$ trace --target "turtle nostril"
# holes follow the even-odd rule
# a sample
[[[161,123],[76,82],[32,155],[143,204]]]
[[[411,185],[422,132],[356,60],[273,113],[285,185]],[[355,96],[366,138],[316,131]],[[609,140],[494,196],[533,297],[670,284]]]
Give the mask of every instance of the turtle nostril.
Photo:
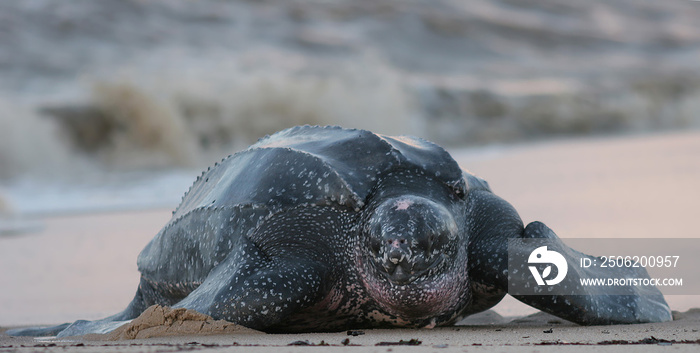
[[[400,239],[400,244],[406,244],[407,240],[406,242],[406,239]]]

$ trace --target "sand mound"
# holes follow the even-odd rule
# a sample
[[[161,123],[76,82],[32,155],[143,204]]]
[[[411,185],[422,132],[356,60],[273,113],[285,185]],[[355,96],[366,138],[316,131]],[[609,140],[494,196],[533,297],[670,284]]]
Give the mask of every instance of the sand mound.
[[[108,334],[103,335],[99,335],[102,340],[117,340],[140,339],[165,336],[186,335],[203,335],[253,333],[261,333],[257,331],[223,320],[215,320],[211,317],[192,310],[181,308],[175,309],[158,305],[154,305],[145,310],[140,316],[129,323],[120,327]]]

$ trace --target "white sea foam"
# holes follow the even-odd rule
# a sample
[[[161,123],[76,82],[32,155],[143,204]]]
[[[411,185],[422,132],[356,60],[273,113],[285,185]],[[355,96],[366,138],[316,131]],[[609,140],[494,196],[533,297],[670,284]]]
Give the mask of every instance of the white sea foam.
[[[62,168],[69,158],[68,149],[57,130],[56,124],[36,114],[30,107],[20,103],[0,99],[0,180],[22,175],[26,173],[49,173]]]

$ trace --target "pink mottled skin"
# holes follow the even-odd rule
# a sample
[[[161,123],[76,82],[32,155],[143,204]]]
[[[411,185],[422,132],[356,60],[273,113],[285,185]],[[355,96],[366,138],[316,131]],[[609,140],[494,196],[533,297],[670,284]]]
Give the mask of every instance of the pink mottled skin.
[[[468,288],[470,283],[466,275],[466,271],[457,271],[453,269],[439,275],[417,280],[409,285],[399,285],[386,280],[375,274],[369,263],[363,261],[362,256],[358,256],[358,268],[360,272],[359,277],[367,293],[368,299],[377,303],[380,310],[392,316],[404,319],[393,323],[402,326],[413,326],[425,319],[433,318],[432,322],[426,322],[420,327],[433,327],[438,324],[442,324],[446,322],[435,322],[434,317],[449,317],[447,321],[456,317],[458,312],[467,305],[470,297]],[[455,315],[450,317],[450,312]]]
[[[398,200],[394,205],[395,210],[407,210],[413,203],[413,201],[409,200]]]

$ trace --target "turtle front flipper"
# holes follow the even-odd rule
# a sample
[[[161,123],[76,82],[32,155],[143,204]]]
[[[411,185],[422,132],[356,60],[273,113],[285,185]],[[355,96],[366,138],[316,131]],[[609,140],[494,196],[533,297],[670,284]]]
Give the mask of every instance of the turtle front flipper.
[[[201,285],[175,306],[194,310],[211,316],[216,319],[222,319],[255,329],[264,330],[276,325],[282,325],[293,314],[316,303],[326,295],[335,281],[332,254],[328,249],[330,239],[342,238],[344,230],[342,226],[340,212],[329,207],[302,206],[273,215],[251,234],[241,238],[227,258],[213,270]]]
[[[585,285],[585,281],[591,279],[637,279],[650,278],[645,268],[621,267],[603,269],[596,266],[584,267],[580,265],[582,259],[601,262],[599,258],[583,254],[565,245],[559,237],[545,225],[539,222],[533,222],[526,227],[521,238],[525,240],[537,240],[532,242],[509,241],[509,258],[510,262],[508,278],[509,292],[518,300],[549,313],[583,325],[644,323],[668,321],[672,320],[671,311],[660,291],[655,286],[645,286],[631,281],[626,285],[618,285],[614,287],[595,287]],[[551,295],[535,294],[535,292],[545,293],[549,292],[556,293]],[[542,264],[542,270],[535,268],[538,262]],[[557,267],[557,273],[552,272],[552,267]]]
[[[463,312],[467,315],[488,309],[497,303],[507,292],[520,301],[551,314],[582,325],[660,322],[672,320],[671,312],[661,293],[656,288],[630,285],[616,287],[613,295],[608,288],[599,289],[582,287],[580,279],[609,277],[622,278],[649,278],[647,272],[642,268],[622,267],[604,271],[596,267],[583,267],[579,265],[580,258],[596,259],[569,248],[551,229],[539,222],[534,222],[524,227],[518,214],[511,205],[485,188],[471,190],[468,199],[467,219],[469,226],[469,273],[471,281],[472,305]],[[549,248],[536,251],[542,245],[525,245],[527,240],[544,242]],[[556,262],[565,263],[568,270],[564,276],[559,277],[562,272]],[[552,255],[553,259],[547,260],[547,255],[555,250],[562,258]],[[536,275],[547,282],[539,286]],[[531,265],[539,272],[534,275]],[[538,253],[543,256],[542,260],[537,260]]]
[[[5,333],[10,336],[19,336],[40,337],[44,337],[55,336],[58,334],[70,325],[72,325],[69,323],[59,325],[46,327],[33,327],[14,329],[7,330]]]
[[[59,325],[47,327],[34,327],[8,330],[5,333],[10,336],[50,337],[56,336],[58,338],[72,337],[92,333],[107,333],[129,322],[131,320],[119,320],[112,317],[104,319],[92,321],[84,320],[78,320],[72,323],[67,323]]]
[[[323,289],[327,268],[316,262],[301,258],[293,259],[270,259],[256,248],[252,243],[233,252],[227,260],[215,268],[203,284],[182,301],[174,306],[192,309],[211,316],[216,319],[221,319],[236,323],[246,327],[262,330],[279,323],[293,313],[310,305],[325,293]]]
[[[108,333],[122,325],[139,316],[139,314],[149,306],[155,304],[167,305],[172,302],[164,299],[163,295],[146,280],[142,277],[134,298],[124,311],[106,318],[99,320],[90,321],[86,320],[78,320],[72,323],[66,323],[54,326],[44,327],[34,327],[15,329],[6,331],[6,335],[15,336],[47,337],[54,336],[60,338],[83,335],[93,333]]]

